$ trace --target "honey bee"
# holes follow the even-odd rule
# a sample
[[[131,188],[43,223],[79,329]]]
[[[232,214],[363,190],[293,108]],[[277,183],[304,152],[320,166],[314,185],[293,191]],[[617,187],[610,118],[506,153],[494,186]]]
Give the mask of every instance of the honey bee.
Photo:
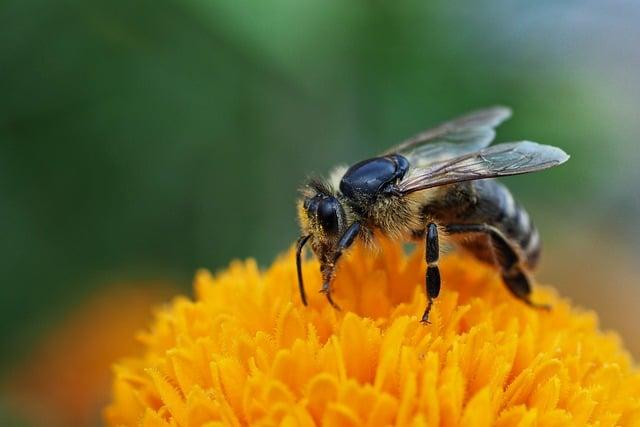
[[[570,157],[560,148],[528,141],[511,142],[490,146],[495,136],[495,128],[512,115],[509,108],[497,106],[473,112],[415,135],[379,156],[361,161],[349,167],[337,167],[327,180],[311,179],[301,190],[302,196],[297,205],[302,235],[297,242],[296,259],[299,289],[302,302],[307,305],[301,267],[301,258],[304,245],[308,242],[319,261],[323,283],[321,291],[334,308],[340,309],[332,297],[332,283],[340,256],[358,239],[372,246],[375,231],[399,241],[423,241],[425,245],[426,268],[425,281],[427,301],[421,321],[427,323],[431,308],[440,291],[441,279],[438,264],[440,248],[439,235],[443,233],[481,261],[491,264],[499,271],[506,286],[515,297],[532,307],[550,308],[531,300],[531,280],[529,273],[537,264],[541,248],[540,236],[527,213],[505,186],[491,178],[535,172],[557,166],[567,161]]]

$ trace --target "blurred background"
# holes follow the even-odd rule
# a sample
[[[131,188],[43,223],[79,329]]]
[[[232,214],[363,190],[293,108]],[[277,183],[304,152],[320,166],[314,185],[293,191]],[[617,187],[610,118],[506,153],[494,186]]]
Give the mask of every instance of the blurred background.
[[[152,305],[176,293],[190,293],[192,275],[199,266],[219,270],[235,258],[256,257],[263,266],[291,245],[298,233],[294,207],[297,186],[309,173],[323,173],[336,164],[353,162],[379,152],[411,134],[472,109],[494,104],[511,105],[516,115],[499,129],[498,140],[529,139],[562,147],[573,156],[568,165],[543,173],[507,179],[507,183],[536,219],[546,245],[538,281],[555,284],[560,293],[581,306],[599,311],[603,329],[617,329],[637,361],[640,356],[640,325],[634,315],[640,306],[640,166],[640,3],[632,1],[493,1],[472,3],[416,0],[401,2],[265,0],[257,3],[228,0],[60,0],[5,0],[0,3],[0,221],[0,424],[5,425],[100,425],[100,405],[108,398],[109,362],[134,350],[132,332],[146,325]]]

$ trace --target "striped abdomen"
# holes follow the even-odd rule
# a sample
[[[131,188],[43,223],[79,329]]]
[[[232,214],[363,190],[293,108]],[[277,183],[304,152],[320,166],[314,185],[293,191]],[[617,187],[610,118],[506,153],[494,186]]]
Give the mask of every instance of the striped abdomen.
[[[515,248],[523,257],[522,261],[530,268],[535,268],[539,257],[541,246],[539,235],[528,214],[520,204],[516,202],[507,188],[496,180],[478,180],[452,186],[445,190],[445,195],[439,204],[426,207],[425,212],[435,216],[443,225],[452,224],[488,224],[498,229],[506,238],[509,244]],[[486,236],[464,237],[459,243],[479,258],[492,263],[492,251]]]
[[[538,261],[540,255],[541,247],[540,237],[537,229],[534,225],[525,209],[513,198],[509,190],[504,186],[496,181],[486,181],[479,186],[479,194],[485,194],[479,199],[486,204],[495,203],[498,209],[494,216],[490,216],[488,220],[493,220],[493,225],[497,227],[508,239],[513,245],[517,246],[525,257],[526,262],[530,268],[534,268]]]

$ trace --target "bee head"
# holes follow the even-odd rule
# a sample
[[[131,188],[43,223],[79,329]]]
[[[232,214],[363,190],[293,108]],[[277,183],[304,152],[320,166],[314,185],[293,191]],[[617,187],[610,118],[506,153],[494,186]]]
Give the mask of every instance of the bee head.
[[[348,225],[344,207],[341,202],[336,196],[334,191],[326,184],[320,181],[311,181],[303,190],[303,196],[298,205],[298,214],[303,234],[310,236],[310,242],[315,251],[318,256],[322,256],[321,252],[328,253],[335,248],[340,237]]]
[[[330,240],[337,239],[344,228],[345,218],[345,214],[342,205],[338,199],[332,195],[316,194],[316,195],[303,201],[303,209],[310,228],[316,233],[310,233],[318,236],[325,240]]]
[[[335,263],[340,253],[337,248],[345,235],[355,237],[359,227],[359,223],[347,224],[348,220],[345,208],[333,189],[329,185],[319,181],[312,181],[302,189],[302,197],[298,203],[298,215],[302,231],[302,235],[298,241],[296,252],[296,260],[299,286],[303,304],[307,304],[306,295],[304,289],[302,273],[302,254],[303,248],[308,241],[320,264],[320,268],[323,280],[323,289],[328,288],[334,274]],[[354,225],[358,226],[355,233],[348,234]]]

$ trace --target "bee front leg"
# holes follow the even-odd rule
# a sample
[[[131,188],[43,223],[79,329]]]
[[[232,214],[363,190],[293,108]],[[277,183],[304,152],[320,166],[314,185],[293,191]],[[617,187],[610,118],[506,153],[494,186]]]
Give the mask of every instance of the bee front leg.
[[[340,311],[339,305],[333,301],[331,290],[331,285],[333,278],[335,267],[343,252],[351,246],[360,232],[361,228],[360,224],[356,222],[350,225],[339,240],[337,246],[332,262],[327,265],[321,267],[323,275],[323,285],[320,292],[324,293],[331,306]]]
[[[320,292],[324,294],[325,294],[327,300],[332,307],[336,310],[341,311],[341,307],[334,301],[332,295],[331,280],[324,282]]]
[[[421,321],[423,323],[428,323],[429,314],[433,304],[434,299],[439,295],[441,282],[440,273],[438,265],[439,255],[439,244],[438,229],[436,223],[428,223],[426,230],[426,250],[425,255],[427,264],[427,268],[425,277],[427,300],[427,306],[423,314]]]

